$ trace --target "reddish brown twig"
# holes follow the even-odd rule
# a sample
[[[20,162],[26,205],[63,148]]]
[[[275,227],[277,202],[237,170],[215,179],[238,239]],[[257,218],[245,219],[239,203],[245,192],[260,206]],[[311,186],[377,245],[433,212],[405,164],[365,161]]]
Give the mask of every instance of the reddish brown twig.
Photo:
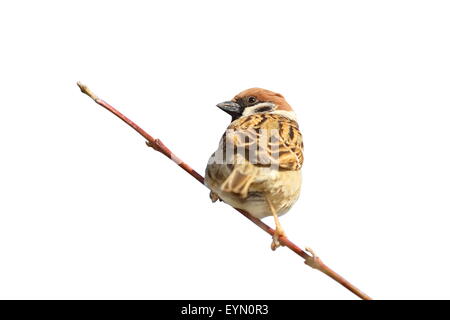
[[[198,181],[204,185],[204,178],[187,164],[180,159],[163,144],[161,140],[155,139],[149,134],[128,118],[116,109],[96,96],[88,87],[78,82],[77,84],[82,92],[92,98],[95,102],[115,115],[131,127],[147,140],[146,144],[169,158],[180,166],[184,170],[192,176]],[[305,264],[322,272],[339,283],[346,288],[362,299],[367,300],[371,300],[371,298],[323,263],[320,258],[316,256],[312,250],[308,248],[302,249],[296,245],[286,237],[280,237],[279,241],[282,245],[286,246],[305,260]],[[259,219],[252,216],[247,212],[243,210],[234,208],[263,230],[272,236],[274,235],[274,230]]]

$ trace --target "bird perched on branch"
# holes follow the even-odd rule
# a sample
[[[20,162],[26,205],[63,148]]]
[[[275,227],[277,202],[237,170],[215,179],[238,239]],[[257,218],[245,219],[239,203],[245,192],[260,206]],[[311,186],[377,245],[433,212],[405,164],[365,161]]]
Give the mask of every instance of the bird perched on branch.
[[[210,158],[206,170],[205,183],[211,190],[210,196],[213,203],[219,199],[232,206],[247,211],[253,216],[260,219],[273,215],[276,227],[271,246],[273,251],[280,246],[279,238],[285,235],[278,218],[289,210],[299,197],[301,186],[301,169],[303,162],[303,143],[302,138],[294,111],[281,94],[259,88],[251,88],[238,94],[230,101],[220,103],[216,106],[232,116],[231,123],[223,135],[217,150]]]

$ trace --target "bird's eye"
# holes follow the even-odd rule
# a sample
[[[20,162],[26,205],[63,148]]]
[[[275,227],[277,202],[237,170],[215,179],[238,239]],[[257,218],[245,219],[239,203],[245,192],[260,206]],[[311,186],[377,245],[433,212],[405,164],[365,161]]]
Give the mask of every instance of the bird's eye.
[[[251,104],[255,103],[257,101],[255,97],[252,96],[248,98],[248,102]]]

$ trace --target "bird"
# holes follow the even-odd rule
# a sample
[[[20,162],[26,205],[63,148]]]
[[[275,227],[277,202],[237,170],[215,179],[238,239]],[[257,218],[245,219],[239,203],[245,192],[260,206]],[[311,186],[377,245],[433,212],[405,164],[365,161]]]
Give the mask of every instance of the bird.
[[[231,100],[217,104],[217,107],[231,116],[231,121],[221,138],[217,150],[210,156],[205,172],[205,184],[210,190],[210,197],[213,202],[220,200],[236,208],[244,210],[256,218],[261,219],[273,215],[275,230],[270,248],[275,251],[280,245],[280,238],[287,236],[278,218],[289,211],[299,197],[302,183],[303,149],[303,138],[298,125],[296,114],[283,95],[272,91],[260,88],[250,88],[239,93]]]

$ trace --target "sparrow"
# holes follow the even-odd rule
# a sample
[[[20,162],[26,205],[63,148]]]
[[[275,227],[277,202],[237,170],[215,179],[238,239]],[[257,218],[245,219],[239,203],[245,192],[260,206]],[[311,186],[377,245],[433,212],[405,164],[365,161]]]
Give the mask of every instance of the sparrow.
[[[259,219],[270,216],[274,217],[275,229],[271,246],[273,251],[280,246],[279,238],[286,235],[279,221],[279,216],[283,215],[292,207],[299,197],[302,181],[301,170],[303,163],[303,139],[300,131],[295,112],[282,95],[265,89],[257,88],[250,88],[236,95],[232,100],[219,103],[217,107],[229,114],[231,118],[231,122],[221,139],[218,148],[209,159],[205,174],[205,184],[211,190],[210,197],[213,202],[220,200],[236,208],[244,210]]]

